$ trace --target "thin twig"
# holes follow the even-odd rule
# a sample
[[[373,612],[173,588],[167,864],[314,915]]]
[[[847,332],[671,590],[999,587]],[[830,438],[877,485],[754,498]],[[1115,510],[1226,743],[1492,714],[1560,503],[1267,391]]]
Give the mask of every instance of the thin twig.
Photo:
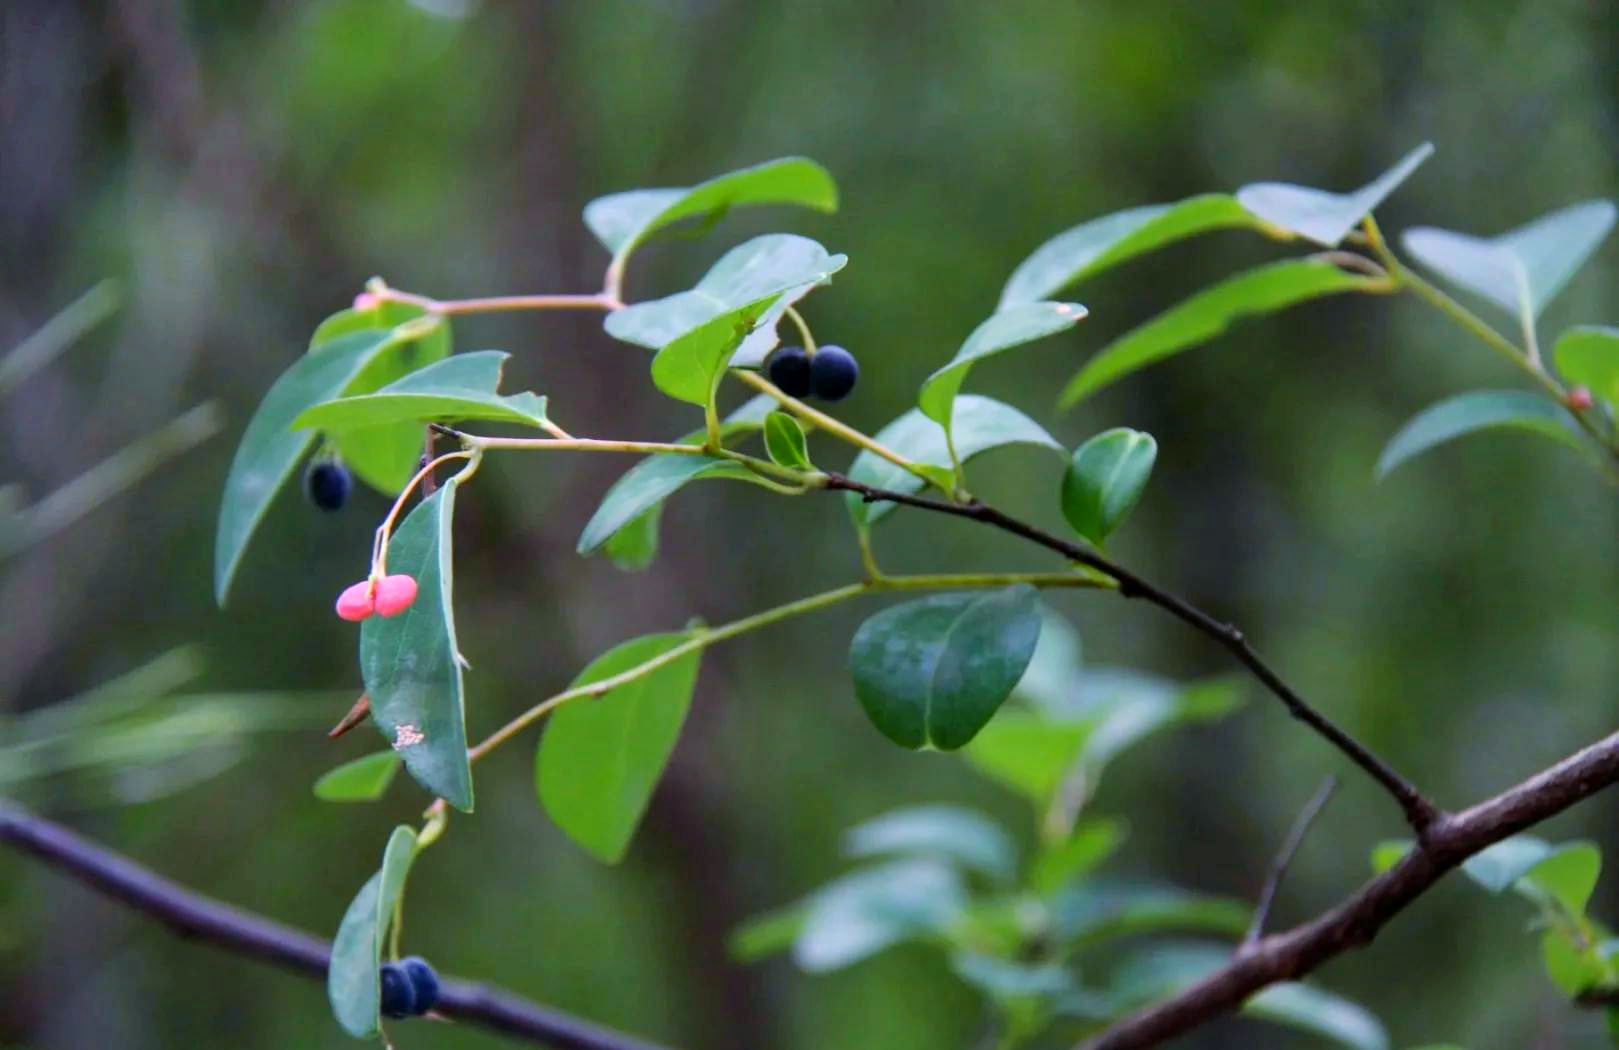
[[[1292,825],[1271,867],[1261,891],[1250,925],[1239,951],[1247,950],[1260,939],[1281,884],[1293,859],[1314,822],[1330,800],[1338,785],[1337,776],[1329,775]]]
[[[325,978],[331,945],[304,932],[194,892],[109,849],[87,841],[65,827],[33,815],[5,801],[0,801],[0,841],[30,854],[89,887],[159,921],[175,933],[312,978]],[[662,1050],[658,1045],[604,1028],[497,988],[459,980],[445,980],[436,1010],[445,1016],[562,1050]]]
[[[1167,611],[1222,644],[1283,703],[1291,715],[1312,728],[1382,786],[1395,800],[1420,840],[1442,812],[1407,779],[1310,704],[1272,669],[1235,626],[1219,621],[1183,599],[1156,586],[1084,545],[1061,538],[976,500],[956,502],[877,488],[841,475],[829,473],[825,477],[825,488],[860,493],[868,502],[887,501],[986,523],[1021,537],[1116,579],[1121,596],[1142,599]]]
[[[351,708],[343,717],[327,734],[329,739],[336,739],[344,735],[362,722],[370,714],[370,703],[368,694],[362,692]]]

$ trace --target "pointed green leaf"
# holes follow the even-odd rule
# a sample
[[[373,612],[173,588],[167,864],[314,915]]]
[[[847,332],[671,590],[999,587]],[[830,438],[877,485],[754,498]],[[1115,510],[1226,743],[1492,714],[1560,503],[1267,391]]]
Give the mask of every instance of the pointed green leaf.
[[[601,548],[612,563],[620,569],[627,571],[639,571],[649,567],[656,558],[659,546],[659,531],[661,522],[662,504],[657,503],[611,534]]]
[[[1431,143],[1424,143],[1409,153],[1392,168],[1371,183],[1351,193],[1339,194],[1283,183],[1267,182],[1248,185],[1238,191],[1236,199],[1248,211],[1268,222],[1329,248],[1337,247],[1347,234],[1378,206],[1435,151]]]
[[[412,575],[418,583],[418,596],[407,610],[391,618],[373,616],[361,624],[360,661],[365,687],[370,698],[372,722],[403,758],[407,770],[424,788],[465,812],[473,809],[473,787],[467,755],[461,658],[456,639],[453,606],[453,515],[457,484],[452,478],[420,503],[394,532],[387,554],[388,572]]]
[[[1228,194],[1204,194],[1172,204],[1142,206],[1104,216],[1072,228],[1046,242],[1017,267],[1004,288],[999,309],[1046,299],[1064,288],[1136,256],[1206,231],[1239,227],[1256,228],[1261,225]]]
[[[970,369],[977,361],[1072,327],[1087,315],[1086,307],[1076,303],[1032,302],[1005,308],[980,324],[969,336],[950,363],[936,371],[925,380],[919,393],[918,404],[924,414],[949,428],[951,424],[952,405]]]
[[[536,756],[536,786],[540,800],[549,815],[577,843],[601,861],[614,864],[622,858],[675,745],[689,707],[698,671],[699,650],[693,649],[650,672],[620,685],[599,697],[574,700],[552,714]],[[671,652],[693,636],[685,634],[662,634],[638,638],[615,647],[589,665],[572,683],[571,689],[606,680]]]
[[[1009,881],[1016,875],[1017,848],[1002,828],[980,813],[959,807],[943,805],[923,805],[894,810],[849,829],[843,837],[844,852],[849,856],[859,858],[898,854],[931,856],[961,865],[996,880]]]
[[[1556,927],[1545,931],[1541,938],[1542,961],[1548,977],[1564,995],[1574,999],[1586,990],[1601,984],[1608,979],[1608,969],[1592,949],[1575,941],[1571,932]]]
[[[1375,845],[1371,854],[1371,864],[1374,874],[1380,875],[1391,869],[1409,853],[1414,844],[1409,840],[1384,840]]]
[[[1093,879],[1056,894],[1048,904],[1054,935],[1071,947],[1154,933],[1191,932],[1232,935],[1244,933],[1251,919],[1251,908],[1241,901],[1192,893],[1178,887]]]
[[[248,424],[224,484],[215,548],[215,589],[217,602],[223,605],[250,538],[267,511],[271,500],[293,473],[298,461],[315,441],[315,434],[290,430],[291,423],[305,408],[364,388],[364,375],[374,362],[392,353],[405,353],[418,342],[400,339],[390,329],[367,329],[331,339],[296,361],[273,385]]]
[[[807,452],[807,441],[802,427],[797,419],[783,412],[777,411],[767,417],[762,430],[767,451],[772,461],[782,466],[804,470],[814,469]]]
[[[1467,392],[1438,402],[1411,419],[1392,437],[1380,455],[1375,474],[1380,479],[1413,457],[1450,440],[1484,429],[1512,428],[1552,438],[1584,454],[1588,452],[1567,411],[1556,402],[1540,394],[1526,391],[1504,390]]]
[[[1564,331],[1555,343],[1554,358],[1558,370],[1570,384],[1585,386],[1597,397],[1612,405],[1619,405],[1619,327],[1579,326]]]
[[[416,835],[412,828],[401,826],[395,829],[387,844],[381,868],[362,887],[349,906],[334,939],[328,973],[328,994],[335,1018],[349,1034],[358,1038],[373,1037],[379,1030],[380,987],[379,972],[383,950],[416,848]]]
[[[1401,241],[1414,258],[1452,282],[1486,298],[1517,318],[1535,319],[1570,280],[1613,227],[1617,213],[1614,204],[1602,199],[1572,205],[1495,238],[1480,238],[1428,226],[1406,230]]]
[[[1493,893],[1500,893],[1512,887],[1522,877],[1553,852],[1553,848],[1545,841],[1530,835],[1515,835],[1489,846],[1464,862],[1462,866],[1463,872],[1476,883]]]
[[[792,204],[827,212],[837,210],[837,188],[828,171],[806,158],[788,157],[732,172],[690,188],[633,190],[593,199],[584,209],[584,221],[599,241],[620,261],[658,230],[686,218],[715,216],[739,205]]]
[[[1092,728],[1091,724],[1082,722],[1064,723],[1053,722],[1033,712],[1008,708],[992,719],[962,752],[969,764],[985,775],[1042,806],[1048,803],[1077,759]]]
[[[1574,842],[1559,845],[1527,871],[1516,883],[1516,888],[1522,893],[1538,901],[1547,900],[1556,902],[1567,915],[1577,918],[1584,916],[1586,907],[1595,889],[1601,870],[1601,851],[1595,844],[1588,842]]]
[[[733,931],[727,941],[729,954],[738,962],[753,963],[790,948],[802,932],[807,910],[803,905],[795,905],[751,917]]]
[[[1065,451],[1039,424],[1009,405],[978,395],[959,395],[955,402],[953,434],[957,452],[964,463],[982,452],[1012,444],[1030,444],[1060,452]],[[877,441],[913,462],[939,467],[945,480],[950,477],[950,459],[944,428],[915,408],[884,427],[876,436]],[[854,460],[847,474],[853,479],[878,488],[908,493],[920,492],[925,483],[910,472],[868,451],[862,451]],[[849,493],[846,506],[857,525],[868,526],[888,515],[897,505],[885,502],[865,503],[858,494]]]
[[[1120,337],[1093,357],[1070,381],[1061,396],[1061,406],[1066,407],[1133,372],[1218,336],[1236,319],[1273,312],[1304,301],[1328,295],[1381,287],[1377,280],[1346,272],[1327,262],[1308,259],[1293,259],[1273,263],[1241,273],[1201,292]]]
[[[1063,966],[1055,962],[1034,963],[1013,961],[986,954],[963,952],[951,956],[951,967],[958,977],[991,998],[1002,1002],[1025,999],[1042,1000],[1070,993],[1077,988],[1076,980]]]
[[[809,972],[825,972],[840,969],[903,941],[940,934],[959,918],[968,901],[960,874],[950,866],[928,858],[912,858],[854,872],[822,887],[807,903],[802,928],[792,950],[795,962]]]
[[[1354,1050],[1388,1050],[1388,1036],[1376,1016],[1362,1006],[1342,997],[1304,983],[1288,982],[1268,987],[1245,1002],[1242,1009],[1245,1014],[1310,1032]]]
[[[312,787],[316,797],[326,801],[343,802],[374,801],[380,798],[394,779],[402,761],[398,754],[390,750],[373,753],[340,765],[322,775]]]
[[[1145,488],[1156,458],[1157,446],[1151,435],[1126,428],[1116,428],[1097,435],[1080,446],[1072,456],[1062,484],[1061,503],[1064,515],[1075,532],[1100,547],[1131,512]]]
[[[349,430],[392,423],[410,423],[419,446],[419,425],[430,421],[447,423],[470,420],[484,420],[540,427],[546,420],[546,399],[529,392],[505,396],[496,393],[504,363],[511,355],[497,351],[481,351],[457,355],[427,366],[371,393],[324,402],[306,410],[293,421],[294,428],[315,429],[339,435]]]
[[[1083,821],[1067,839],[1043,846],[1034,859],[1029,876],[1030,884],[1036,891],[1047,894],[1053,893],[1085,877],[1115,852],[1125,839],[1128,829],[1123,821],[1109,817]]]
[[[894,742],[909,748],[958,749],[973,738],[1011,693],[1031,659],[1040,632],[1041,616],[1037,592],[1025,584],[986,594],[944,594],[911,601],[876,614],[861,625],[851,644],[850,661],[857,696],[875,726]]]

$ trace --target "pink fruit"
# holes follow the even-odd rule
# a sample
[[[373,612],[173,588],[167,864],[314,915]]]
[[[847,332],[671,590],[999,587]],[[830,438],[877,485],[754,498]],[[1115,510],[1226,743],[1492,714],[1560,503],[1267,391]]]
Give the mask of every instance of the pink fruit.
[[[357,311],[364,311],[373,309],[381,305],[382,299],[375,294],[367,291],[357,294],[353,301],[353,309]]]
[[[417,595],[418,585],[413,577],[403,574],[386,576],[377,583],[375,598],[375,611],[384,617],[392,617],[404,611],[413,603]]]
[[[1566,397],[1567,406],[1576,411],[1584,411],[1590,409],[1594,403],[1594,399],[1590,390],[1583,386],[1578,386],[1569,391]]]
[[[363,580],[346,588],[339,596],[336,603],[336,611],[341,618],[351,621],[361,621],[371,615],[375,607],[370,580]]]

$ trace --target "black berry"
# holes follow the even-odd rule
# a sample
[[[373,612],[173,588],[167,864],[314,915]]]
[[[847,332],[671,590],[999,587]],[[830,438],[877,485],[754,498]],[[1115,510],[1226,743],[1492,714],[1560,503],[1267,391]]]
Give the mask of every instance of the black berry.
[[[809,361],[809,383],[814,396],[825,401],[838,401],[847,396],[854,388],[858,375],[858,365],[853,355],[839,346],[822,346]]]
[[[380,970],[381,1012],[385,1017],[397,1019],[412,1016],[419,1013],[414,985],[406,970],[398,963],[386,963]]]
[[[351,474],[341,462],[333,459],[320,459],[311,463],[305,477],[306,492],[311,502],[320,509],[334,512],[343,508],[352,490],[353,483]]]
[[[767,374],[770,381],[790,397],[801,398],[810,394],[812,361],[801,347],[785,346],[775,351],[767,363]]]
[[[409,980],[414,994],[416,1014],[423,1014],[434,1008],[438,1001],[440,992],[440,984],[438,976],[431,966],[420,956],[412,956],[403,960],[399,963]]]

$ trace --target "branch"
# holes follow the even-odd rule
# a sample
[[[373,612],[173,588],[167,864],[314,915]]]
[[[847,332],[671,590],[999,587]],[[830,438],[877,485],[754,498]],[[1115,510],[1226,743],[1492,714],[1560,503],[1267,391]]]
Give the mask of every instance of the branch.
[[[1295,821],[1277,854],[1263,886],[1250,925],[1243,942],[1243,951],[1259,941],[1281,883],[1293,859],[1313,824],[1331,798],[1337,787],[1337,777],[1329,775]]]
[[[1265,937],[1237,953],[1229,963],[1168,999],[1119,1022],[1082,1044],[1077,1050],[1144,1050],[1235,1010],[1253,994],[1271,984],[1301,978],[1335,956],[1370,943],[1384,925],[1434,885],[1446,873],[1490,845],[1549,818],[1619,780],[1619,733],[1615,733],[1510,789],[1463,812],[1439,817],[1426,836],[1395,866],[1316,919],[1285,932]]]
[[[1289,713],[1323,737],[1383,787],[1395,799],[1420,841],[1442,813],[1408,780],[1324,715],[1288,685],[1259,655],[1236,627],[1219,621],[1183,599],[1156,586],[1084,545],[1061,538],[976,500],[956,502],[877,488],[833,472],[825,476],[825,488],[859,493],[867,502],[888,501],[982,522],[1021,537],[1116,579],[1121,596],[1145,599],[1221,643],[1283,703]]]
[[[108,849],[89,842],[68,829],[0,800],[0,840],[41,860],[103,894],[154,918],[182,937],[208,942],[225,950],[317,979],[325,977],[330,953],[329,942],[192,891]],[[487,985],[446,979],[435,1011],[446,1016],[562,1050],[664,1050],[658,1045],[607,1029]]]

